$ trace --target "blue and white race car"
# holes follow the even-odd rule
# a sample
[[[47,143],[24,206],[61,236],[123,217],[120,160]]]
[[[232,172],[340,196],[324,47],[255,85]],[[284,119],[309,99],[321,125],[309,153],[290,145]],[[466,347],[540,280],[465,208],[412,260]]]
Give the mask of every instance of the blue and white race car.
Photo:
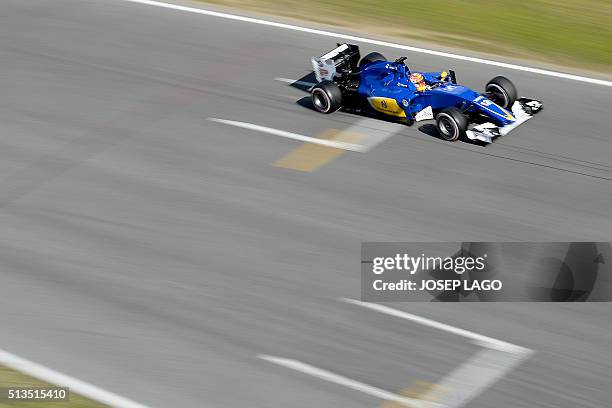
[[[328,114],[341,108],[357,111],[374,111],[410,124],[416,121],[434,119],[441,138],[452,142],[464,136],[470,139],[491,143],[494,137],[506,134],[541,110],[542,103],[536,100],[518,97],[517,90],[510,80],[502,76],[495,77],[486,84],[484,93],[479,93],[457,83],[454,71],[428,72],[412,72],[404,63],[406,56],[390,62],[378,53],[370,53],[361,59],[358,46],[350,44],[339,44],[337,48],[321,56],[312,58],[312,64],[317,82],[310,90],[313,106],[317,111]]]

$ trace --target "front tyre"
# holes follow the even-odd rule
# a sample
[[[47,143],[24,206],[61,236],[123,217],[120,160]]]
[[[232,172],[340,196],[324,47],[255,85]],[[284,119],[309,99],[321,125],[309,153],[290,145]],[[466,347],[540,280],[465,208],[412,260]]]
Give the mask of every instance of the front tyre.
[[[498,105],[506,109],[511,109],[518,96],[516,88],[512,82],[508,78],[501,76],[497,76],[489,81],[486,86],[486,94],[488,98]]]
[[[454,107],[450,107],[443,110],[436,115],[436,124],[439,134],[444,140],[453,142],[464,136],[467,129],[468,123],[467,117],[458,109]]]
[[[342,105],[342,93],[339,87],[333,82],[325,80],[315,85],[311,91],[311,98],[314,108],[319,112],[327,114],[337,111]]]

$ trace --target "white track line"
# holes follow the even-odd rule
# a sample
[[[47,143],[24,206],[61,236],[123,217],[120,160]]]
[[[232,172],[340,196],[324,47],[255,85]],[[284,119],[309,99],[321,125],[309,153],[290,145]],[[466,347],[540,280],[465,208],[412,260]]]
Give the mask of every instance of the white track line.
[[[341,298],[340,300],[344,302],[364,307],[381,313],[405,319],[427,326],[468,338],[474,341],[479,345],[487,348],[494,349],[511,353],[516,354],[530,353],[532,351],[523,347],[499,340],[446,324],[388,307],[380,304],[365,302],[353,299]]]
[[[440,405],[417,399],[410,398],[395,394],[385,390],[363,383],[308,364],[296,360],[266,355],[258,355],[259,358],[284,367],[288,368],[340,385],[347,387],[384,400],[393,401],[397,402],[405,406],[412,407],[418,407],[422,408],[439,406]]]
[[[437,384],[437,388],[444,391],[444,396],[437,401],[446,408],[458,408],[462,407],[478,395],[502,378],[516,367],[530,355],[528,354],[514,354],[494,349],[480,349],[477,353],[459,367],[446,376]],[[431,398],[427,393],[422,397],[425,399]]]
[[[362,118],[343,131],[343,133],[350,134],[366,134],[367,138],[361,141],[364,151],[368,151],[404,129],[405,125],[396,123],[367,118]]]
[[[332,32],[265,20],[191,7],[150,0],[122,0],[129,2],[199,14],[269,26],[314,34],[324,36],[365,43],[409,51],[483,64],[490,65],[548,76],[612,87],[612,81],[593,78],[566,73],[530,67],[473,57],[410,46],[389,42]]]
[[[248,123],[215,118],[209,118],[210,121],[262,132],[308,143],[312,143],[339,149],[358,152],[364,152],[366,149],[362,145],[331,140],[321,139],[297,134],[277,129],[257,125]]]
[[[149,408],[149,407],[95,386],[85,382],[53,370],[15,355],[9,352],[0,349],[0,364],[4,365],[13,369],[24,373],[41,380],[58,386],[69,387],[70,391],[109,406],[119,408]]]
[[[290,84],[295,84],[303,86],[311,87],[315,85],[315,83],[298,80],[287,78],[278,77],[274,79],[281,82],[284,82]]]

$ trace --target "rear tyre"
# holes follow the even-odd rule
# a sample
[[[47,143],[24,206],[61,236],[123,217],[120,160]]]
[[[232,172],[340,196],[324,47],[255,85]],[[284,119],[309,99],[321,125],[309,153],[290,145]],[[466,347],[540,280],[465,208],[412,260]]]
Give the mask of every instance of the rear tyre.
[[[506,109],[511,109],[518,96],[516,88],[510,80],[502,76],[497,76],[489,81],[486,86],[486,91],[487,97],[498,105]]]
[[[373,52],[368,54],[362,58],[359,64],[359,68],[361,68],[367,64],[378,61],[386,61],[386,58],[381,54],[377,52]]]
[[[467,129],[468,123],[467,117],[458,109],[454,107],[450,107],[443,110],[436,115],[436,126],[441,137],[445,140],[453,142],[464,136]]]
[[[314,108],[319,112],[327,114],[337,111],[342,105],[342,93],[339,87],[333,82],[325,80],[315,85],[311,91],[311,98]]]

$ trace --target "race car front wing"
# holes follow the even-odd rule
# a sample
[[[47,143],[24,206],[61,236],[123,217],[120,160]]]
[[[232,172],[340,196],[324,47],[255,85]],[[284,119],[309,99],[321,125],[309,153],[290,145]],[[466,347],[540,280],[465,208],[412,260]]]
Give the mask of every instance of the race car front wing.
[[[466,131],[467,137],[472,140],[477,140],[492,144],[492,138],[500,136],[504,136],[517,127],[531,118],[542,109],[543,104],[539,101],[522,97],[517,100],[512,107],[512,113],[517,120],[511,124],[501,127],[489,122],[477,125]]]

